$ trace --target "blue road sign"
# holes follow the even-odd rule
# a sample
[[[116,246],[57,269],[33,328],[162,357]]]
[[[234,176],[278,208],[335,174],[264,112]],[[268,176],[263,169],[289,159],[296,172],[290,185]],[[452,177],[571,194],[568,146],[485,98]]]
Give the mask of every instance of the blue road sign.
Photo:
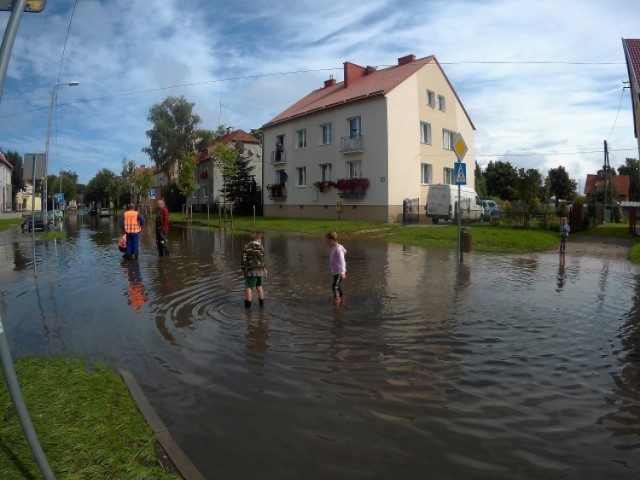
[[[454,175],[455,185],[466,185],[466,164],[461,162],[456,162],[454,169]]]

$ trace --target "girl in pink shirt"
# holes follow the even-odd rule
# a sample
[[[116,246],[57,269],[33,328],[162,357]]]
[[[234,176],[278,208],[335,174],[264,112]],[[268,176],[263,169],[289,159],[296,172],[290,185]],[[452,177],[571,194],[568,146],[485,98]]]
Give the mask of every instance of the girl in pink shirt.
[[[334,308],[343,308],[345,303],[344,293],[341,286],[342,280],[346,278],[346,263],[345,258],[346,250],[338,241],[338,234],[335,230],[326,234],[325,237],[331,248],[330,255],[330,266],[333,279],[332,287],[333,297],[333,304]]]

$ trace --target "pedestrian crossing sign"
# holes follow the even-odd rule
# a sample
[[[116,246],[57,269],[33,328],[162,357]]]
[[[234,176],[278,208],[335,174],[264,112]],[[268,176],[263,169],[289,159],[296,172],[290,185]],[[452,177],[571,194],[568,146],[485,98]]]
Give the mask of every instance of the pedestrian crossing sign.
[[[455,185],[466,185],[466,164],[461,162],[456,162],[454,169],[454,175]]]

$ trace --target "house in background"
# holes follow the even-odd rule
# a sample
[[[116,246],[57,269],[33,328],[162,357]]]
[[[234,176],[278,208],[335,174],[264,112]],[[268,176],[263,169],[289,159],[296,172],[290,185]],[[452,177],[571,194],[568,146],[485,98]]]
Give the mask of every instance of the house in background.
[[[629,189],[630,179],[628,175],[611,175],[610,178],[611,185],[617,196],[613,201],[624,202],[629,201]],[[597,174],[588,174],[586,180],[584,192],[585,196],[592,194],[605,189],[606,185],[606,178],[604,170],[600,170]]]
[[[42,210],[41,195],[37,192],[34,199],[34,191],[32,183],[30,180],[24,180],[24,190],[20,191],[16,194],[16,209],[23,212],[28,211],[30,212],[32,208],[32,201],[36,212]]]
[[[0,211],[11,211],[13,199],[11,178],[13,169],[13,165],[7,160],[0,151]]]
[[[207,151],[200,154],[196,157],[196,189],[190,200],[197,210],[203,209],[207,205],[211,205],[222,202],[222,195],[220,191],[223,187],[223,179],[218,167],[214,166],[214,160],[209,153],[215,146],[220,144],[230,147],[238,148],[242,156],[249,159],[249,166],[254,168],[251,173],[258,185],[262,184],[262,147],[258,139],[243,130],[234,130],[228,128],[227,133],[208,146]]]
[[[631,92],[634,127],[634,132],[638,145],[638,158],[640,158],[640,139],[639,135],[640,121],[640,39],[622,39],[623,48],[627,67]]]
[[[386,68],[364,67],[348,62],[344,63],[342,83],[332,78],[325,81],[323,87],[312,92],[286,109],[263,126],[265,216],[320,218],[335,218],[395,222],[401,221],[404,199],[417,199],[423,209],[430,184],[454,184],[454,165],[457,160],[452,146],[455,135],[460,131],[468,148],[466,156],[467,186],[474,188],[474,125],[444,72],[434,56],[417,59],[413,54],[398,59],[397,65]],[[329,182],[339,182],[336,187]]]

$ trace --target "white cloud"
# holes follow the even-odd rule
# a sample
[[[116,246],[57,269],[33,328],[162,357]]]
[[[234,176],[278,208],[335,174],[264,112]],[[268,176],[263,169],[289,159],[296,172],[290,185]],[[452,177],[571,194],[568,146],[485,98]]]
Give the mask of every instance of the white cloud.
[[[170,95],[185,95],[203,120],[202,128],[215,129],[219,120],[233,128],[257,128],[318,86],[331,74],[341,81],[343,61],[379,66],[395,64],[397,58],[412,53],[420,57],[436,54],[476,126],[476,155],[481,166],[492,160],[509,161],[519,168],[538,168],[543,174],[561,164],[577,182],[603,165],[602,141],[610,140],[612,166],[621,165],[627,156],[637,156],[628,91],[616,120],[623,82],[627,77],[620,37],[636,37],[640,3],[633,0],[528,0],[520,1],[362,0],[319,4],[310,0],[288,1],[241,1],[167,0],[152,3],[139,0],[85,0],[77,3],[60,76],[61,82],[80,80],[78,88],[59,88],[59,106],[56,110],[57,144],[61,164],[68,162],[85,183],[102,167],[119,173],[123,156],[141,164],[150,162],[140,150],[149,143],[144,133],[150,126],[146,120],[149,108]],[[0,108],[0,147],[22,153],[43,151],[51,90],[57,81],[73,0],[49,1],[44,13],[24,15],[12,54]],[[608,65],[514,63],[535,61],[613,63]],[[305,70],[309,73],[270,75]]]

